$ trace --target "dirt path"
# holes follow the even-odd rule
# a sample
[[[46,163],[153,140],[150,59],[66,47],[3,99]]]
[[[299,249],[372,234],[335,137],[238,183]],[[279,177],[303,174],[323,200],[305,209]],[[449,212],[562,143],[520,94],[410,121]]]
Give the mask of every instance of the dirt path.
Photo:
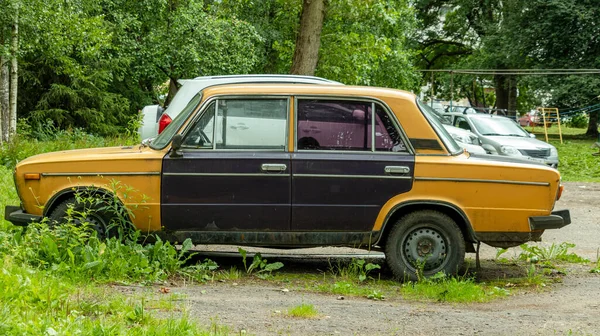
[[[435,334],[456,335],[484,334],[489,335],[588,335],[600,334],[600,275],[590,274],[588,265],[571,267],[563,283],[553,285],[545,291],[523,293],[489,303],[469,304],[421,303],[396,298],[385,301],[373,301],[365,298],[347,297],[343,300],[332,294],[318,294],[299,291],[282,292],[281,288],[262,285],[233,286],[232,282],[174,288],[173,292],[184,293],[191,315],[203,324],[212,319],[229,326],[233,332],[245,330],[252,335],[431,335]],[[600,241],[600,184],[584,183],[566,183],[565,195],[556,208],[569,208],[574,223],[560,230],[549,231],[544,235],[544,244],[568,242],[577,244],[573,251],[592,260],[596,260]],[[285,316],[285,310],[302,303],[313,304],[321,315],[314,319],[298,319]],[[311,249],[311,253],[329,254],[364,253],[355,249]],[[485,246],[482,250],[482,257],[489,260],[495,256],[496,250]],[[201,249],[214,251],[215,247],[200,247]],[[220,251],[237,251],[230,247]],[[286,255],[300,252],[286,251]],[[374,258],[379,258],[380,254],[374,253]]]
[[[432,335],[470,335],[474,334],[497,335],[564,335],[569,333],[587,335],[600,333],[600,276],[567,276],[564,283],[543,293],[528,293],[484,304],[467,304],[418,303],[401,300],[377,301],[353,297],[338,300],[336,295],[326,295],[301,292],[282,292],[281,288],[258,286],[207,285],[202,287],[206,294],[199,294],[199,289],[191,287],[179,289],[187,296],[191,315],[201,321],[216,319],[219,323],[231,326],[233,331],[245,330],[249,333],[260,335]],[[316,319],[289,318],[285,314],[285,310],[303,303],[311,304],[322,314]]]

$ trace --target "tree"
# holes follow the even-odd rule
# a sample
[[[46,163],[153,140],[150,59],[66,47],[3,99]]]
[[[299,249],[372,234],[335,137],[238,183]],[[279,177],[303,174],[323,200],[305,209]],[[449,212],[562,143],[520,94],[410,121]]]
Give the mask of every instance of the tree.
[[[321,35],[325,13],[325,0],[304,0],[300,20],[300,29],[297,37],[294,54],[292,62],[291,73],[301,75],[313,75],[316,69],[317,65],[321,39]]]
[[[600,68],[600,38],[600,0],[513,0],[509,2],[516,9],[506,23],[512,28],[505,32],[504,44],[513,46],[508,50],[511,55],[519,56],[526,66],[537,68],[559,68],[578,69]],[[579,76],[543,77],[536,81],[539,88],[551,94],[550,105],[561,108],[571,108],[592,105],[600,103],[600,78],[596,75]],[[592,113],[586,134],[592,137],[598,137],[598,113]]]
[[[418,85],[418,76],[414,70],[413,55],[407,40],[415,31],[414,13],[407,0],[327,0],[317,64],[314,74],[318,76],[340,81],[346,84],[383,86],[415,90]],[[292,68],[292,63],[300,30],[301,14],[304,2],[300,0],[267,0],[263,1],[241,0],[224,0],[215,2],[210,6],[215,15],[239,18],[252,24],[263,37],[262,57],[256,71],[274,73],[289,73]]]

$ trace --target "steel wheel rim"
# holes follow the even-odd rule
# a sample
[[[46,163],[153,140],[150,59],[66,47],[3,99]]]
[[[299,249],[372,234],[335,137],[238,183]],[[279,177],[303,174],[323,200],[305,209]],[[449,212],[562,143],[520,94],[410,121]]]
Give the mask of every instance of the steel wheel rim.
[[[82,220],[77,220],[75,224],[80,225],[85,222],[89,223],[90,227],[97,233],[98,238],[102,238],[106,237],[107,230],[106,225],[103,219],[97,216],[92,215],[88,215]]]
[[[423,225],[410,231],[402,240],[399,247],[401,256],[407,265],[412,266],[415,270],[422,267],[424,272],[429,272],[443,269],[443,266],[447,263],[449,250],[449,245],[443,234],[427,225]]]

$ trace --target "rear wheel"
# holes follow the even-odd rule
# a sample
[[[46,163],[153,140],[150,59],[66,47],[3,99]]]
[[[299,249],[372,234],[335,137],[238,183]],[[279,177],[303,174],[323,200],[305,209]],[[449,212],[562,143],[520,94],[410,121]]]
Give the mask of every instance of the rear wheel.
[[[450,217],[440,212],[431,210],[425,210],[411,213],[401,218],[394,226],[388,237],[385,249],[386,261],[396,277],[402,280],[418,280],[421,274],[426,277],[434,275],[439,272],[443,272],[447,274],[453,274],[457,272],[464,262],[465,244],[461,230]]]

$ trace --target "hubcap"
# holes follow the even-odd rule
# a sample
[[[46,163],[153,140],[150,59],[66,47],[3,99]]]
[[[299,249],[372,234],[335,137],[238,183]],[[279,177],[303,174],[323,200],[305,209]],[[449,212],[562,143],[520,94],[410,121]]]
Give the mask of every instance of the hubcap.
[[[402,247],[404,258],[409,264],[415,267],[423,267],[423,271],[429,271],[437,269],[443,264],[446,259],[448,251],[447,243],[441,234],[436,230],[426,227],[421,227],[412,231],[407,235],[402,243]]]

